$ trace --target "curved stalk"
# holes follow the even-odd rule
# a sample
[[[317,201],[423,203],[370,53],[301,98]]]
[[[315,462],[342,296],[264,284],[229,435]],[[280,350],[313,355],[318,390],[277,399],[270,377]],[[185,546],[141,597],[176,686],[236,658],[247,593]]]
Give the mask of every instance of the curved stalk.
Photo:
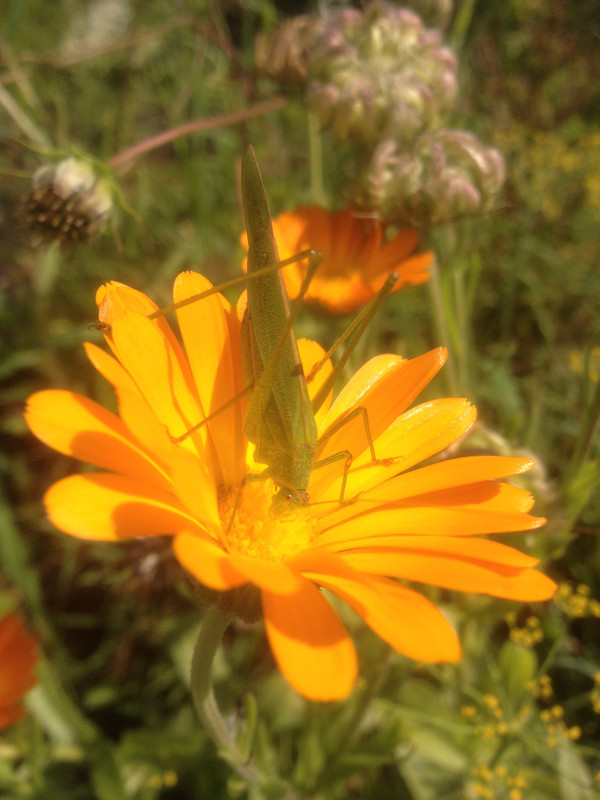
[[[253,767],[243,764],[244,759],[239,752],[232,732],[220,712],[211,687],[211,670],[215,654],[220,644],[223,635],[233,618],[233,614],[224,611],[217,606],[210,606],[197,639],[192,659],[191,670],[191,689],[194,706],[208,734],[216,745],[219,752],[249,782],[254,783],[258,776]]]
[[[109,166],[114,169],[121,166],[135,157],[164,145],[180,137],[214,128],[235,124],[250,118],[268,113],[281,108],[287,103],[286,99],[280,95],[271,99],[238,111],[214,117],[191,121],[148,138],[118,153],[109,160]]]
[[[250,796],[277,797],[286,800],[295,800],[295,793],[275,775],[266,775],[248,762],[246,754],[242,753],[236,742],[234,731],[221,714],[211,687],[211,670],[214,658],[224,633],[235,615],[217,606],[210,606],[197,639],[192,659],[191,672],[191,689],[194,706],[207,733],[215,744],[219,753],[249,786],[261,794]]]

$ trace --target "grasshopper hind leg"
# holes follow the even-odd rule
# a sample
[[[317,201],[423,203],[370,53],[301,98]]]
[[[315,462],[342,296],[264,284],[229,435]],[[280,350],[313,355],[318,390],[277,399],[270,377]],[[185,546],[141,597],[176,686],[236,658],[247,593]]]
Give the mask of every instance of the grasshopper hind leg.
[[[361,417],[371,457],[371,465],[391,466],[394,461],[393,457],[378,458],[375,451],[375,447],[369,422],[367,409],[363,406],[358,406],[348,413],[343,419],[331,426],[319,440],[319,445],[321,445],[354,419]],[[349,450],[345,449],[332,454],[323,459],[319,460],[313,465],[313,469],[318,469],[341,460],[345,461],[340,492],[338,500],[340,505],[347,505],[355,501],[355,496],[349,499],[345,496],[348,478],[354,458],[353,453]]]

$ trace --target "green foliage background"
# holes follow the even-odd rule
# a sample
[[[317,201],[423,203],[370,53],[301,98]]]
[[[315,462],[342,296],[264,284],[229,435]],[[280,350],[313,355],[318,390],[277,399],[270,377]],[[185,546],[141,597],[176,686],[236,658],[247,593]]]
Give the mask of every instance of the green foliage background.
[[[68,251],[32,246],[23,208],[33,172],[56,154],[84,153],[105,165],[119,152],[149,137],[194,119],[208,119],[239,111],[276,95],[276,87],[253,72],[253,36],[272,27],[292,8],[256,0],[88,2],[30,0],[7,0],[0,19],[0,394],[1,418],[0,597],[2,608],[20,604],[43,645],[40,685],[30,696],[31,715],[0,738],[0,797],[120,800],[234,797],[245,795],[197,724],[189,701],[187,667],[203,608],[164,545],[140,541],[116,547],[71,542],[46,522],[41,497],[50,483],[80,468],[32,439],[21,417],[27,395],[41,388],[64,388],[113,402],[83,356],[82,341],[102,338],[86,328],[95,317],[94,290],[108,279],[130,283],[166,305],[176,272],[194,267],[216,282],[239,273],[241,218],[238,187],[239,156],[248,141],[257,151],[274,214],[312,201],[308,141],[310,124],[301,97],[291,95],[281,110],[177,139],[128,163],[117,175],[121,201],[108,234]],[[431,346],[448,344],[452,358],[433,392],[466,395],[478,405],[481,425],[467,445],[503,452],[530,451],[540,463],[530,485],[549,526],[517,544],[542,559],[550,575],[580,589],[545,608],[518,609],[515,624],[502,618],[515,604],[431,592],[458,627],[466,654],[460,666],[424,670],[390,653],[353,619],[347,618],[361,655],[363,682],[351,700],[337,706],[314,707],[298,698],[277,674],[260,630],[231,629],[214,671],[220,703],[239,717],[248,691],[259,701],[252,757],[275,764],[304,797],[451,800],[479,797],[584,800],[597,796],[599,723],[590,698],[600,661],[599,577],[598,410],[600,263],[599,8],[595,1],[490,3],[458,1],[445,36],[460,58],[461,87],[452,126],[469,129],[504,153],[509,177],[497,211],[424,231],[425,243],[436,251],[440,266],[440,306],[424,286],[398,294],[383,311],[354,364],[383,349],[414,356]],[[324,135],[324,182],[332,208],[344,205],[345,153]],[[497,697],[510,732],[485,738],[460,708],[474,704],[479,720],[494,715],[490,697]],[[567,729],[580,729],[577,742],[565,735],[552,747],[542,710],[563,707]],[[302,333],[326,342],[341,323],[308,312],[301,321]],[[517,640],[508,634],[539,615],[543,641]],[[536,697],[529,681],[552,677],[554,697]],[[297,3],[296,13],[317,5]]]

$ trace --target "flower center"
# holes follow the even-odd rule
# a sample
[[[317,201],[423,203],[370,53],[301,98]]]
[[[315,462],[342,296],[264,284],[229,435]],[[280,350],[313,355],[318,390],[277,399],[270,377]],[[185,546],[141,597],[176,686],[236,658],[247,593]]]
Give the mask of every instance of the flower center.
[[[237,488],[227,493],[219,502],[219,511],[224,533],[224,543],[227,547],[248,556],[274,561],[280,561],[308,547],[316,536],[316,521],[312,519],[304,508],[299,508],[290,516],[278,517],[271,510],[272,499],[278,488],[269,480],[247,482],[241,492]]]

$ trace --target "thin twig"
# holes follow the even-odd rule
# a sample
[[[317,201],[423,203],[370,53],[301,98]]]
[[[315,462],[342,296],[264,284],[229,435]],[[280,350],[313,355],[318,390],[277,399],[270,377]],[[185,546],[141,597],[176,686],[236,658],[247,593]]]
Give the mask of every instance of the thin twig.
[[[144,153],[162,146],[180,137],[199,132],[228,125],[232,125],[253,117],[262,115],[281,108],[288,102],[284,96],[277,96],[269,100],[244,109],[215,117],[191,121],[177,127],[152,136],[113,156],[108,163],[110,167],[115,168]]]

